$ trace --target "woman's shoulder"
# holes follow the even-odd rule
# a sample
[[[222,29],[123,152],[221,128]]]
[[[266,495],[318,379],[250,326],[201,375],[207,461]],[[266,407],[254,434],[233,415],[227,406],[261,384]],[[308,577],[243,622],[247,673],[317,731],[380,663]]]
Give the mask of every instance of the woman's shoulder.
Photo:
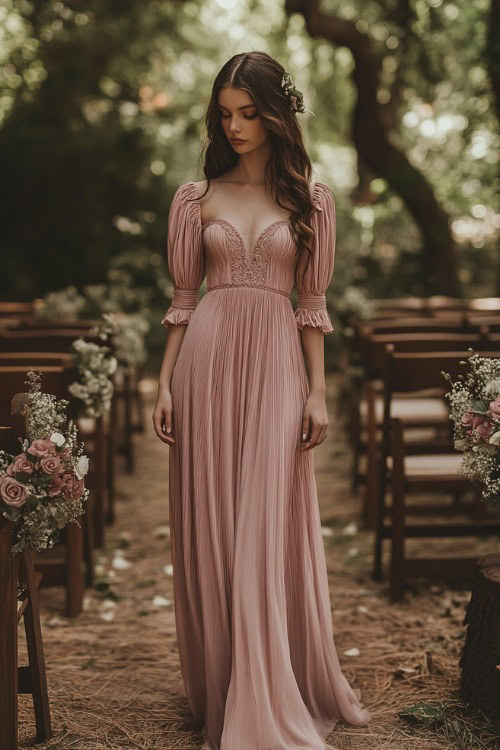
[[[324,206],[332,205],[334,206],[335,202],[333,194],[330,188],[324,183],[320,181],[315,182],[310,184],[311,198],[314,205],[317,209],[322,210]]]

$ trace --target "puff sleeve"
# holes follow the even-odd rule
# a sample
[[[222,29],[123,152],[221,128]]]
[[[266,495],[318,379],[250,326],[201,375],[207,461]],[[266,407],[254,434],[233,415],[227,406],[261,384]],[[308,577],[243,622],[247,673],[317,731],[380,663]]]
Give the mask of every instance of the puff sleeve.
[[[325,294],[333,273],[336,238],[336,214],[334,198],[329,188],[324,183],[316,182],[313,194],[314,211],[312,225],[315,232],[315,239],[313,243],[312,253],[301,256],[295,270],[295,283],[298,293],[298,303],[295,312],[295,319],[298,327],[301,331],[306,325],[319,328],[326,334],[334,330],[326,305],[326,298]]]
[[[188,324],[194,310],[198,302],[199,289],[205,276],[205,263],[203,251],[200,206],[196,186],[191,182],[180,186],[174,195],[171,203],[168,220],[167,245],[167,253],[168,269],[174,285],[174,294],[170,305],[161,322],[165,327],[169,325]]]

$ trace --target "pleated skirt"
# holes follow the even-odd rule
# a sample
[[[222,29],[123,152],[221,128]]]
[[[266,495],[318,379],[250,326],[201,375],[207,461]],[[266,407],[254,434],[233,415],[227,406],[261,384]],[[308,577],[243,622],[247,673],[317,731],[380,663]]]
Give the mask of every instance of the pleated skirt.
[[[169,448],[169,504],[177,642],[186,695],[191,711],[202,728],[205,750],[324,750],[324,739],[339,719],[358,725],[367,723],[369,715],[341,671],[334,643],[328,585],[312,451],[299,451],[303,410],[309,391],[299,335],[289,297],[254,286],[212,289],[201,298],[188,324],[172,375],[173,429],[175,444]]]

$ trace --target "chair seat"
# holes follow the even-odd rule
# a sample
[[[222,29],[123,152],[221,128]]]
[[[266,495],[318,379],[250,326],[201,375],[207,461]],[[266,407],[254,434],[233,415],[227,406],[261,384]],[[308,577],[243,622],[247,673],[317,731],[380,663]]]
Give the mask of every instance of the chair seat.
[[[404,462],[406,479],[410,480],[413,478],[423,478],[427,477],[431,478],[456,478],[460,476],[458,470],[462,462],[463,455],[457,452],[448,454],[426,454],[405,456]],[[388,456],[387,461],[388,470],[392,471],[392,456]]]
[[[446,403],[441,398],[404,398],[393,399],[391,403],[391,417],[401,418],[402,422],[415,424],[422,423],[440,423],[447,420],[449,413]],[[383,399],[380,397],[375,397],[375,415],[377,423],[381,424],[383,420]],[[367,402],[364,398],[360,403],[360,415],[362,420],[366,422],[368,406]]]

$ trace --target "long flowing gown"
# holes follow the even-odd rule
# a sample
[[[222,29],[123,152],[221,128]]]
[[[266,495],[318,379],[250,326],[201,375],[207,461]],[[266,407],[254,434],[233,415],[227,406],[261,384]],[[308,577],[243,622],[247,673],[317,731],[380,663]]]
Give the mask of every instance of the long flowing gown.
[[[340,718],[353,725],[366,724],[371,716],[342,673],[334,643],[329,592],[312,451],[299,451],[303,409],[309,391],[299,332],[305,326],[318,327],[326,334],[334,330],[325,304],[325,292],[333,273],[336,227],[335,202],[327,185],[317,181],[313,188],[315,242],[312,256],[303,256],[299,262],[289,220],[278,220],[264,228],[250,254],[233,222],[222,218],[202,221],[200,200],[194,181],[179,186],[170,206],[168,230],[168,263],[175,294],[161,323],[187,325],[171,379],[174,445],[169,448],[169,508],[177,643],[186,694],[192,714],[202,724],[205,750],[324,750],[326,737]],[[295,281],[299,303],[294,311],[289,296]],[[199,290],[206,275],[207,291],[198,302]]]

